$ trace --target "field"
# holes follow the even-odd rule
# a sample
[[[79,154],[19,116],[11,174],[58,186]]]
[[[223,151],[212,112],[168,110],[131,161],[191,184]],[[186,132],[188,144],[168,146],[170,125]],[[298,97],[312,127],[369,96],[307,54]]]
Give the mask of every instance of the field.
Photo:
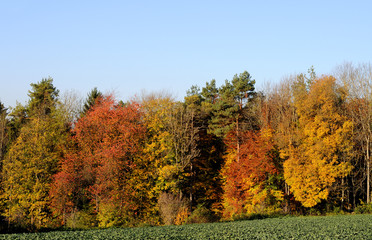
[[[372,215],[349,215],[343,216],[314,217],[290,217],[245,221],[204,224],[198,224],[179,226],[149,227],[139,228],[123,228],[98,230],[78,231],[64,231],[41,233],[0,235],[0,239],[88,239],[92,240],[97,239],[372,239]]]

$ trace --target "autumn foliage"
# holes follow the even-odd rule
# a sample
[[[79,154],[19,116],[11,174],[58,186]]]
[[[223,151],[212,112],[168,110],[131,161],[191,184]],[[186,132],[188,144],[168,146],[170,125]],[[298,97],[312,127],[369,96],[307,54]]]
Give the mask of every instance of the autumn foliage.
[[[243,142],[240,147],[239,160],[234,156],[237,154],[233,144],[229,149],[222,175],[223,174],[225,180],[224,189],[224,217],[230,217],[233,215],[245,213],[261,213],[266,211],[273,207],[271,201],[271,197],[278,201],[282,200],[282,195],[281,191],[270,185],[270,180],[278,174],[279,172],[275,165],[274,146],[273,146],[271,129],[263,129],[259,132],[249,131],[242,136]]]
[[[292,191],[296,199],[301,202],[307,207],[313,207],[323,199],[327,199],[331,187],[337,178],[344,177],[350,172],[352,168],[349,162],[353,145],[351,141],[353,128],[352,123],[342,112],[343,96],[336,84],[334,78],[326,76],[314,81],[309,92],[303,94],[301,101],[296,102],[297,106],[300,127],[302,135],[298,146],[290,145],[287,153],[282,156],[288,155],[288,159],[284,164],[284,176]]]
[[[100,226],[109,226],[119,216],[129,214],[135,214],[137,207],[135,192],[136,186],[130,184],[132,175],[136,168],[138,153],[141,149],[141,143],[145,130],[140,120],[142,115],[136,102],[123,106],[116,104],[112,96],[100,100],[85,116],[78,120],[73,130],[72,149],[61,163],[61,170],[55,177],[54,187],[51,192],[53,199],[52,204],[56,213],[64,215],[82,209],[84,204],[92,206],[93,213],[98,215]]]
[[[247,71],[235,76],[218,88],[214,79],[201,89],[197,86],[192,86],[183,102],[175,100],[171,95],[162,93],[144,95],[126,103],[119,101],[112,95],[104,95],[94,87],[84,104],[68,99],[61,99],[50,78],[31,85],[30,100],[26,105],[19,105],[9,112],[0,102],[0,166],[1,170],[0,187],[0,230],[16,228],[31,230],[60,227],[82,228],[194,223],[226,219],[243,218],[252,215],[284,213],[307,214],[331,211],[352,211],[362,202],[370,203],[372,120],[371,88],[366,85],[369,76],[362,67],[356,69],[346,66],[338,77],[328,76],[317,77],[312,67],[307,74],[292,76],[265,92],[256,92],[254,87],[255,81]]]

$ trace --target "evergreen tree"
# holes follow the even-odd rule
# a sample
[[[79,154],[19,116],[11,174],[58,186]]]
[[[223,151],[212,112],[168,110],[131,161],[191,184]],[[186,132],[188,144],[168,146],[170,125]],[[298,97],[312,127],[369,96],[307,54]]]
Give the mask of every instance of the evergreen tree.
[[[190,197],[191,210],[193,210],[195,206],[202,206],[209,211],[217,212],[221,209],[222,185],[220,174],[221,167],[223,162],[223,144],[220,138],[216,137],[213,133],[208,133],[208,124],[211,118],[212,102],[214,102],[217,97],[218,90],[215,85],[215,81],[213,79],[210,84],[207,82],[201,93],[198,88],[193,87],[189,90],[184,102],[186,106],[187,111],[193,113],[193,128],[197,129],[196,134],[197,139],[195,148],[199,151],[199,156],[191,160],[189,176],[186,180],[188,185],[186,189]]]
[[[252,79],[250,74],[246,71],[238,75],[234,76],[231,82],[226,80],[224,85],[219,88],[218,93],[219,93],[218,98],[213,105],[213,116],[209,127],[211,132],[220,137],[226,137],[227,133],[235,128],[237,136],[242,127],[242,123],[246,122],[245,113],[250,108],[249,103],[255,95],[255,87],[254,89],[255,80]],[[243,126],[246,128],[248,126]]]
[[[83,110],[83,115],[87,113],[95,104],[97,100],[97,99],[102,98],[103,95],[102,92],[98,91],[97,87],[96,87],[92,89],[88,95],[87,98],[84,103]]]
[[[3,156],[5,155],[6,148],[8,140],[8,125],[9,123],[7,117],[8,113],[8,109],[6,108],[5,107],[1,101],[0,104],[0,170],[1,172]]]
[[[256,127],[256,121],[251,121],[252,114],[248,113],[252,110],[250,104],[256,94],[254,86],[255,82],[247,71],[245,71],[238,76],[237,73],[230,83],[227,79],[224,85],[219,88],[219,97],[216,102],[212,105],[213,113],[209,126],[209,130],[218,137],[222,138],[228,143],[234,142],[236,147],[236,156],[239,161],[239,151],[241,139],[241,132],[244,130],[248,130]],[[229,134],[230,132],[234,132],[234,134]]]
[[[202,90],[201,95],[205,100],[207,102],[214,104],[218,96],[218,88],[216,87],[216,83],[215,79],[212,79],[210,83],[207,82],[205,87]]]
[[[30,98],[28,105],[28,114],[30,118],[32,115],[45,116],[50,114],[56,106],[57,98],[58,100],[59,91],[53,85],[53,80],[50,76],[48,79],[44,78],[41,82],[36,83],[31,83],[32,90],[30,90],[28,95]]]

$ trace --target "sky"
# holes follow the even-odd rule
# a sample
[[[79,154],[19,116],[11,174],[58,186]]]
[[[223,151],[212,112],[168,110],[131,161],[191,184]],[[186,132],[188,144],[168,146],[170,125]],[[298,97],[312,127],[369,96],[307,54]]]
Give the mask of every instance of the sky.
[[[331,1],[264,1],[215,1],[159,1],[69,0],[60,1],[46,0],[18,0],[0,1],[0,100],[6,106],[15,107],[17,101],[24,105],[28,99],[27,92],[31,89],[30,84],[39,82],[44,78],[52,77],[54,86],[62,92],[73,90],[85,97],[94,86],[103,92],[114,92],[120,100],[128,100],[139,94],[144,90],[148,92],[164,90],[173,94],[180,100],[186,95],[186,91],[193,85],[203,86],[213,78],[219,87],[226,79],[231,80],[234,75],[247,71],[252,75],[258,89],[266,82],[278,83],[282,78],[291,74],[306,72],[312,65],[318,74],[330,74],[336,66],[346,61],[356,63],[370,63],[372,55],[372,1]]]

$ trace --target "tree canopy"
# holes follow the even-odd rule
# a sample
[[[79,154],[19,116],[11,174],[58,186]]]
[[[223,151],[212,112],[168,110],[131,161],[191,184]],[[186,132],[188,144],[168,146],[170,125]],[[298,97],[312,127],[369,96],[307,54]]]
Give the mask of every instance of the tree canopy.
[[[61,227],[76,228],[178,224],[237,219],[259,214],[293,213],[298,214],[325,213],[329,211],[354,212],[361,204],[370,203],[372,115],[371,93],[372,69],[368,64],[356,66],[346,64],[339,67],[334,75],[317,75],[312,66],[307,72],[291,76],[263,91],[256,92],[254,78],[246,71],[235,75],[218,87],[214,79],[201,86],[192,85],[182,102],[163,92],[146,94],[126,103],[112,95],[104,95],[94,87],[84,101],[74,94],[60,94],[50,77],[30,85],[28,103],[7,108],[0,101],[0,226],[17,229],[36,230]]]

